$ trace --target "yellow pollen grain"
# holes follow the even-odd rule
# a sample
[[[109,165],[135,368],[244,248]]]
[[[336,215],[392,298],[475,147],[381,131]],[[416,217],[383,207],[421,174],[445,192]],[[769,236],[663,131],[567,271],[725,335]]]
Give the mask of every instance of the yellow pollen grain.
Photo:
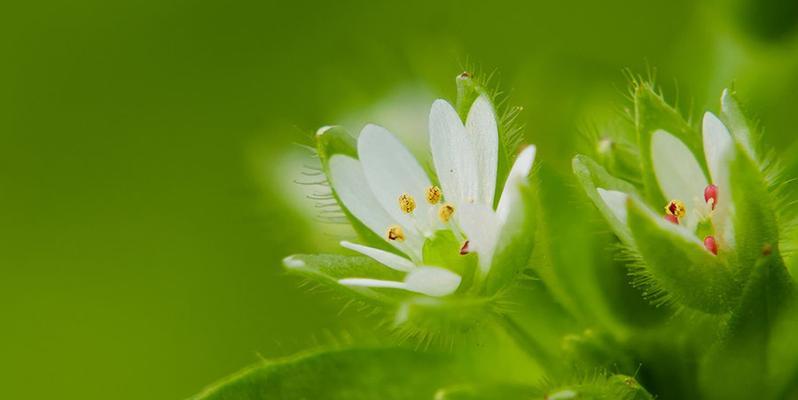
[[[454,206],[449,203],[445,203],[440,207],[438,211],[438,215],[441,221],[445,223],[449,221],[454,213],[456,211],[455,210]]]
[[[393,241],[394,240],[399,241],[401,242],[405,240],[405,236],[403,231],[401,227],[397,225],[393,225],[389,227],[387,231],[387,235],[386,235],[388,239]]]
[[[426,189],[425,193],[425,197],[426,201],[430,204],[437,204],[441,200],[442,196],[442,192],[440,188],[436,186],[431,186]]]
[[[416,207],[416,203],[414,198],[410,195],[406,193],[402,193],[398,198],[399,206],[402,212],[409,214],[414,211]]]
[[[672,200],[665,206],[665,210],[667,214],[675,216],[678,218],[683,218],[686,213],[686,208],[683,202],[679,200]]]

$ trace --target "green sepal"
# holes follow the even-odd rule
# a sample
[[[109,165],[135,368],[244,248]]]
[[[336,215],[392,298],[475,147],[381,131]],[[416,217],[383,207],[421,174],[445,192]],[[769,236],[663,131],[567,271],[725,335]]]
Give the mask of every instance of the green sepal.
[[[438,230],[429,238],[425,240],[422,253],[423,257],[424,265],[446,268],[459,274],[463,278],[457,292],[466,292],[472,285],[477,267],[477,254],[460,255],[460,251],[462,244],[455,236],[451,230]]]
[[[396,290],[361,287],[352,287],[339,284],[337,280],[347,278],[365,278],[398,281],[404,280],[404,274],[398,271],[389,268],[367,257],[325,254],[311,255],[300,254],[287,257],[283,261],[283,266],[288,273],[307,278],[314,282],[324,285],[349,297],[353,295],[362,300],[381,303],[395,303],[399,300],[409,295],[405,292]]]
[[[456,99],[455,109],[463,122],[465,122],[468,114],[474,101],[481,95],[488,95],[487,91],[467,72],[463,72],[456,77],[457,96]]]
[[[317,152],[324,172],[329,184],[331,192],[350,224],[356,232],[368,245],[385,250],[390,252],[397,253],[396,248],[387,244],[385,240],[362,223],[343,205],[333,187],[331,175],[329,167],[329,160],[334,155],[339,154],[351,157],[357,159],[357,143],[354,137],[350,135],[346,129],[340,126],[327,126],[319,129],[316,134],[317,148]]]
[[[455,296],[440,298],[425,296],[416,296],[407,299],[400,304],[397,310],[394,324],[400,337],[404,337],[429,344],[439,341],[442,345],[447,340],[451,341],[454,337],[468,338],[488,327],[492,320],[494,306],[491,299],[483,297]]]
[[[537,226],[538,212],[540,208],[535,187],[528,180],[519,187],[520,198],[500,232],[491,267],[486,279],[486,294],[491,295],[495,294],[517,280],[523,269],[526,268],[535,244],[535,237]]]
[[[349,349],[318,352],[303,354],[280,360],[266,360],[243,370],[209,387],[190,400],[250,400],[273,399],[380,400],[433,399],[436,392],[442,387],[472,381],[479,377],[475,367],[459,361],[453,354],[447,354],[415,351],[403,348],[355,348]]]
[[[659,185],[654,172],[651,151],[651,139],[654,132],[660,129],[664,130],[681,140],[692,152],[706,174],[708,170],[703,155],[703,149],[701,135],[684,120],[676,109],[670,106],[660,94],[656,92],[652,84],[645,82],[637,82],[634,93],[635,119],[638,137],[638,144],[641,154],[641,171],[645,198],[652,204],[665,204],[667,200],[661,192]]]
[[[701,381],[706,398],[715,399],[735,399],[774,398],[766,394],[773,389],[769,383],[774,373],[778,373],[786,365],[774,365],[769,359],[774,325],[794,301],[794,287],[780,255],[775,247],[766,246],[762,251],[744,288],[739,305],[733,312],[726,328],[726,332],[721,343],[708,354],[701,367]]]
[[[317,147],[318,155],[325,165],[334,154],[340,154],[352,157],[357,159],[357,143],[355,138],[342,126],[325,126],[317,130],[316,135]]]
[[[619,191],[634,196],[637,192],[634,186],[627,182],[612,176],[600,165],[588,157],[583,155],[576,155],[572,162],[572,167],[573,171],[584,190],[586,194],[594,204],[598,208],[613,230],[623,243],[631,246],[633,243],[628,226],[618,219],[599,195],[597,188]]]
[[[757,160],[753,137],[754,130],[744,112],[736,95],[736,93],[733,89],[724,89],[721,98],[721,117],[725,125],[729,130],[731,134],[750,158]]]
[[[763,246],[778,243],[779,239],[779,232],[774,205],[765,179],[754,161],[745,153],[738,150],[735,158],[729,162],[729,178],[733,206],[732,219],[734,228],[736,257],[735,268],[740,280],[744,282],[761,253]]]
[[[645,270],[650,276],[653,287],[649,289],[655,293],[661,289],[665,291],[663,300],[669,300],[678,305],[682,305],[709,313],[719,313],[728,312],[735,304],[739,296],[740,288],[730,270],[719,257],[710,253],[696,237],[681,226],[673,224],[651,210],[637,198],[630,198],[628,202],[628,221],[635,246],[643,260]]]

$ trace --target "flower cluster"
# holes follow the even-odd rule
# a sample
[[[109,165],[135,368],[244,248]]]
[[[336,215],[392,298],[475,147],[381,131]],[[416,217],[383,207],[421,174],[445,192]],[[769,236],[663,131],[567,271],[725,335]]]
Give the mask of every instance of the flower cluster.
[[[573,162],[574,171],[588,195],[635,259],[648,293],[660,301],[673,303],[712,313],[726,312],[735,307],[748,282],[749,274],[762,255],[769,255],[778,247],[779,229],[775,199],[751,138],[752,128],[740,111],[739,105],[731,92],[723,91],[720,117],[708,111],[703,115],[700,134],[646,84],[639,84],[635,89],[635,138],[639,163],[638,175],[629,181],[618,178],[588,156],[578,155]]]
[[[291,256],[285,260],[286,267],[313,277],[322,278],[370,297],[383,300],[402,299],[402,292],[440,298],[458,293],[478,296],[494,294],[512,280],[514,274],[525,266],[533,241],[533,212],[529,209],[530,175],[535,156],[535,146],[525,146],[511,164],[501,137],[502,128],[490,97],[468,74],[458,76],[459,102],[456,107],[444,100],[435,100],[429,114],[429,143],[434,171],[428,173],[397,137],[381,126],[370,124],[364,127],[355,140],[342,127],[330,126],[319,129],[316,135],[318,153],[334,197],[360,235],[359,242],[341,241],[341,246],[367,257],[380,267],[359,258],[336,257],[334,267],[328,259],[321,263],[319,256]]]

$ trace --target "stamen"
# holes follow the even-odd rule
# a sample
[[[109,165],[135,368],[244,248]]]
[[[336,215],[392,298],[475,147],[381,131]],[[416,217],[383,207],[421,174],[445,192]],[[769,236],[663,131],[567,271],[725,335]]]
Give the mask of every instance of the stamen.
[[[456,211],[455,210],[454,206],[450,203],[445,203],[439,208],[438,215],[441,221],[445,223],[449,221],[454,213]]]
[[[714,210],[717,204],[718,198],[718,189],[716,185],[710,184],[705,188],[704,192],[704,196],[705,200],[711,207]]]
[[[710,251],[712,254],[717,255],[718,253],[718,247],[715,238],[712,236],[708,236],[704,239],[703,243],[706,249]]]
[[[683,202],[679,200],[671,200],[665,208],[666,214],[679,218],[683,218],[686,214],[686,210],[685,206]]]
[[[442,196],[442,192],[440,188],[436,186],[431,186],[426,189],[425,193],[425,197],[426,201],[430,204],[436,204],[440,201]]]
[[[387,237],[388,239],[393,241],[394,240],[399,241],[401,242],[405,240],[405,236],[401,227],[397,225],[393,225],[388,228],[387,233]]]
[[[469,254],[470,251],[469,246],[469,242],[470,241],[466,240],[461,247],[460,251],[460,255],[465,255]]]
[[[410,194],[404,193],[399,196],[398,200],[400,209],[405,213],[408,214],[412,213],[416,207],[416,203],[414,198]]]
[[[679,221],[677,217],[673,215],[667,214],[664,217],[665,220],[678,225],[679,223]]]

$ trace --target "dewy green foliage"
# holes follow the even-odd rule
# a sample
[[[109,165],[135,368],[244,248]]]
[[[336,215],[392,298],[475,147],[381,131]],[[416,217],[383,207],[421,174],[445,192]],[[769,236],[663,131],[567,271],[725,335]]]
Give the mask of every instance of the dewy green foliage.
[[[788,224],[774,189],[783,183],[773,179],[756,144],[757,133],[732,91],[723,91],[719,116],[705,113],[701,126],[686,120],[648,82],[632,82],[633,130],[614,132],[613,139],[596,138],[597,155],[575,155],[572,164],[574,178],[584,193],[573,201],[558,188],[571,182],[545,165],[532,174],[533,149],[527,148],[514,162],[507,135],[517,130],[498,114],[497,101],[480,80],[466,73],[457,77],[457,100],[453,108],[438,100],[431,111],[431,121],[445,114],[451,117],[445,125],[430,125],[478,135],[497,134],[501,145],[488,141],[476,150],[476,163],[482,163],[496,145],[495,195],[480,215],[478,230],[468,230],[468,220],[449,219],[451,212],[412,247],[412,231],[389,230],[388,240],[378,232],[386,218],[378,214],[356,202],[359,185],[343,185],[362,175],[363,144],[340,127],[324,127],[317,132],[317,152],[335,200],[360,236],[359,244],[341,244],[364,255],[293,255],[283,261],[287,272],[328,288],[345,302],[363,304],[376,320],[374,333],[386,347],[329,349],[279,361],[264,361],[205,390],[194,399],[539,399],[781,399],[798,394],[798,345],[793,338],[798,325],[793,282],[782,259],[780,236]],[[596,250],[580,243],[603,228],[589,221],[594,214],[602,216],[618,246]],[[442,200],[431,191],[433,209],[456,198],[439,175],[429,180],[444,187]],[[416,204],[404,197],[397,205],[414,218]],[[544,372],[535,379],[521,373],[532,365]],[[500,224],[492,226],[492,212],[501,217]],[[455,202],[455,214],[469,205]],[[614,176],[617,165],[623,165],[623,176]],[[360,135],[378,135],[371,126]],[[508,352],[525,360],[503,359]],[[454,161],[451,171],[468,167]],[[485,238],[495,240],[495,245],[485,246]]]

